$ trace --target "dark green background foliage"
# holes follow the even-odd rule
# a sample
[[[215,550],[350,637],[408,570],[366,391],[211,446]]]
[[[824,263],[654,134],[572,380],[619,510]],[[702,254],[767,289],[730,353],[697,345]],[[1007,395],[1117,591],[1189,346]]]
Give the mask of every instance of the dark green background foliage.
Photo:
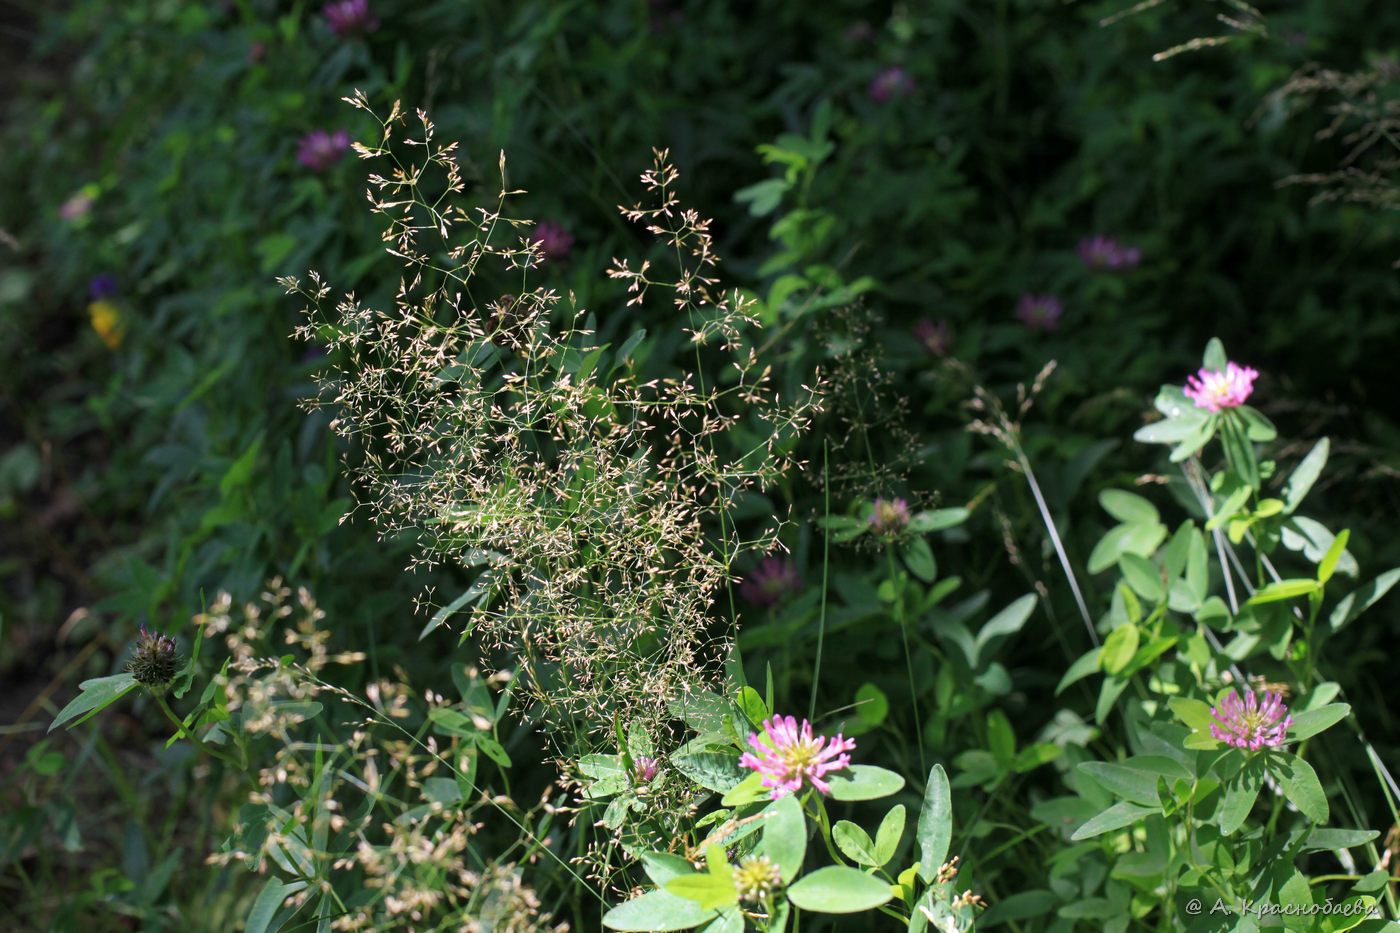
[[[305,132],[343,127],[367,141],[375,126],[339,99],[359,88],[380,113],[397,99],[430,112],[442,140],[458,138],[468,190],[490,199],[504,149],[518,216],[558,221],[576,237],[572,254],[540,275],[594,313],[604,340],[645,328],[658,342],[645,365],[663,377],[689,353],[664,302],[637,309],[604,273],[612,257],[646,254],[645,238],[616,209],[637,201],[652,147],[669,148],[687,205],[712,218],[725,281],[755,295],[776,377],[793,385],[818,365],[831,374],[829,410],[804,443],[810,469],[747,507],[754,523],[792,510],[787,539],[807,589],[775,612],[740,608],[740,640],[752,679],[773,665],[780,709],[807,710],[824,543],[812,520],[882,495],[973,509],[967,525],[935,547],[940,573],[1004,606],[1039,580],[1049,595],[1036,622],[1000,650],[1014,687],[1002,700],[1023,746],[1046,724],[1044,697],[1087,644],[1022,478],[1004,467],[1005,450],[966,430],[974,384],[1007,397],[1052,358],[1059,364],[1027,418],[1022,439],[1071,553],[1081,565],[1109,522],[1095,494],[1165,464],[1126,438],[1143,422],[1158,384],[1182,382],[1212,335],[1263,373],[1254,400],[1294,442],[1272,452],[1292,463],[1322,434],[1333,437],[1333,461],[1309,503],[1373,570],[1400,562],[1394,535],[1400,423],[1391,384],[1400,333],[1397,218],[1364,204],[1310,201],[1317,189],[1280,180],[1339,168],[1355,143],[1318,136],[1334,98],[1274,94],[1306,62],[1354,72],[1393,60],[1400,10],[1394,3],[1281,2],[1264,9],[1267,36],[1217,23],[1222,4],[1173,2],[1105,26],[1099,21],[1130,3],[984,0],[891,4],[373,0],[380,27],[362,39],[333,36],[315,3],[138,1],[12,4],[5,13],[0,179],[0,513],[3,517],[0,662],[5,722],[46,724],[81,679],[118,671],[141,623],[192,642],[190,618],[221,590],[248,599],[274,575],[316,593],[337,647],[371,655],[346,688],[400,666],[418,688],[451,693],[450,663],[478,662],[471,643],[419,642],[413,598],[433,584],[449,599],[461,586],[452,569],[404,575],[413,541],[381,539],[351,508],[328,412],[301,411],[325,354],[290,337],[298,312],[273,277],[316,269],[337,286],[385,307],[399,281],[363,199],[364,167],[351,155],[316,173],[295,158]],[[192,857],[155,869],[175,849],[202,857],[228,830],[229,814],[204,811],[189,759],[165,750],[157,717],[142,712],[53,740],[67,766],[24,754],[38,734],[22,728],[0,740],[0,909],[32,928],[188,928],[210,891],[241,918],[253,887]],[[816,709],[844,708],[867,680],[892,699],[888,722],[861,739],[863,757],[909,772],[988,742],[982,725],[943,721],[917,737],[909,701],[933,703],[937,663],[917,658],[913,697],[876,590],[887,568],[878,552],[832,546],[833,613]],[[1329,662],[1382,756],[1395,751],[1388,654],[1400,626],[1380,613],[1329,648]],[[1044,850],[1028,844],[982,864],[980,881],[1001,896],[1038,886]],[[125,339],[111,350],[88,325],[89,280],[115,274]],[[1014,777],[1015,791],[967,801],[1013,823],[1057,782],[1044,770]],[[1142,248],[1141,266],[1120,273],[1085,269],[1075,244],[1098,232]],[[514,787],[536,794],[553,776],[526,721],[513,724]],[[1058,330],[1032,332],[1012,315],[1022,293],[1058,294],[1066,310]],[[561,917],[593,917],[543,865],[532,882]],[[946,358],[925,351],[912,334],[921,318],[946,319],[954,335]],[[877,101],[870,82],[889,67],[905,69],[909,92]],[[1154,53],[1215,33],[1231,42],[1154,62]],[[83,189],[94,199],[85,217],[65,220],[59,208]],[[1090,606],[1105,607],[1114,581],[1089,579]],[[1337,763],[1365,776],[1364,759]]]

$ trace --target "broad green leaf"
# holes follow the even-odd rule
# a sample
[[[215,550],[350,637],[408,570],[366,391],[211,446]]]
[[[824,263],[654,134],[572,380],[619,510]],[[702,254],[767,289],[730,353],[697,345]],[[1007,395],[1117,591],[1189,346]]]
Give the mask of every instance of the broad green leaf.
[[[703,910],[710,911],[719,910],[737,903],[738,897],[731,872],[707,872],[684,875],[671,879],[664,884],[664,890],[668,893],[695,903]],[[722,846],[712,846],[711,848],[722,852]]]
[[[1153,604],[1160,603],[1165,595],[1162,572],[1155,564],[1146,558],[1132,553],[1125,553],[1119,559],[1119,565],[1125,580],[1133,591]]]
[[[1329,450],[1329,440],[1324,436],[1312,449],[1309,453],[1298,465],[1290,476],[1284,488],[1285,511],[1290,514],[1294,512],[1304,499],[1318,478],[1328,458]]]
[[[1228,365],[1228,357],[1221,341],[1218,337],[1211,337],[1204,352],[1202,364],[1203,368],[1215,372],[1224,373]]]
[[[1137,650],[1140,642],[1140,634],[1137,626],[1129,623],[1113,629],[1105,640],[1100,656],[1101,667],[1107,674],[1117,674],[1125,668]]]
[[[1288,730],[1288,738],[1293,741],[1302,741],[1320,733],[1348,716],[1352,710],[1348,703],[1333,703],[1315,709],[1298,712],[1292,716],[1293,723]]]
[[[755,771],[750,773],[722,796],[721,804],[727,807],[736,807],[755,802],[771,795],[771,789],[762,785],[763,774]]]
[[[909,525],[909,531],[916,533],[923,533],[943,530],[965,523],[970,513],[966,508],[949,508],[921,512],[913,516]]]
[[[903,804],[894,806],[886,815],[877,830],[875,841],[875,855],[877,863],[882,866],[888,863],[895,855],[906,825],[906,810]]]
[[[1006,897],[999,898],[982,914],[978,918],[978,925],[985,929],[1018,920],[1037,919],[1048,917],[1062,901],[1049,890],[1031,890],[1014,893]]]
[[[1117,796],[1137,804],[1153,807],[1160,807],[1157,775],[1121,764],[1105,762],[1084,762],[1078,766],[1078,770],[1087,774],[1097,783]]]
[[[1153,814],[1161,812],[1158,807],[1145,807],[1125,800],[1110,807],[1091,818],[1078,828],[1071,837],[1071,841],[1078,841],[1091,838],[1132,825]]]
[[[857,801],[877,799],[896,793],[903,788],[905,782],[903,777],[896,773],[880,767],[868,765],[853,765],[842,771],[833,774],[828,780],[831,791],[830,796],[834,799],[842,801]]]
[[[1400,579],[1400,567],[1388,571],[1344,597],[1333,610],[1329,618],[1329,625],[1333,632],[1353,621],[1388,593]]]
[[[855,692],[856,713],[860,720],[869,727],[874,727],[883,723],[887,716],[889,709],[889,702],[885,693],[875,684],[867,682],[861,685]]]
[[[940,867],[946,859],[952,835],[952,818],[951,790],[946,773],[941,764],[935,764],[930,772],[916,829],[916,838],[920,849],[919,877],[927,883],[932,883]]]
[[[1319,583],[1326,584],[1331,578],[1343,553],[1345,553],[1350,534],[1349,529],[1344,529],[1337,535],[1318,566],[1317,577]]]
[[[637,854],[649,879],[656,885],[662,885],[671,878],[696,873],[690,861],[676,854],[650,851],[643,851]]]
[[[879,863],[876,859],[874,842],[866,831],[856,824],[842,819],[832,827],[832,838],[839,850],[857,864],[868,867],[878,867]]]
[[[1279,782],[1288,800],[1292,803],[1309,819],[1316,823],[1324,823],[1328,819],[1329,811],[1328,801],[1315,771],[1306,761],[1295,755],[1284,754],[1270,757],[1270,773]]]
[[[1001,767],[1008,767],[1015,756],[1016,742],[1014,730],[1007,715],[1001,709],[993,709],[987,714],[988,749]]]
[[[985,649],[995,642],[1018,632],[1025,624],[1036,604],[1036,595],[1028,594],[1009,605],[981,627],[976,637],[976,645],[979,658],[985,656]]]
[[[1118,489],[1107,489],[1099,494],[1099,503],[1111,516],[1126,524],[1156,524],[1161,519],[1158,510],[1149,500],[1136,494]]]
[[[1251,757],[1238,775],[1226,784],[1215,814],[1216,821],[1223,835],[1232,835],[1244,824],[1252,809],[1262,786],[1263,767],[1258,757]]]
[[[807,846],[807,824],[800,804],[795,795],[789,794],[773,802],[764,812],[765,819],[761,844],[761,850],[779,867],[784,885],[788,884],[800,873]]]
[[[1217,505],[1213,514],[1205,526],[1206,530],[1213,531],[1238,514],[1245,505],[1253,491],[1248,485],[1239,485],[1222,502]]]
[[[1312,593],[1318,589],[1320,585],[1317,580],[1307,579],[1291,579],[1272,582],[1259,590],[1248,600],[1248,605],[1258,605],[1287,600]]]
[[[1073,662],[1057,686],[1055,692],[1057,696],[1074,683],[1100,670],[1101,660],[1101,648],[1093,648]]]
[[[121,673],[105,677],[87,680],[80,684],[80,693],[60,711],[48,728],[49,733],[59,726],[67,724],[77,725],[113,703],[139,685],[131,673]]]
[[[1187,698],[1175,697],[1168,701],[1169,707],[1178,718],[1195,732],[1202,732],[1208,734],[1211,726],[1215,721],[1210,705],[1200,700]]]
[[[724,746],[706,743],[697,744],[698,740],[692,740],[672,754],[669,759],[670,763],[698,785],[722,794],[734,788],[745,777],[739,765],[740,752],[731,746]]]
[[[1303,843],[1303,850],[1332,850],[1347,849],[1364,845],[1378,838],[1380,834],[1377,830],[1364,830],[1314,827]]]
[[[679,897],[664,890],[655,890],[610,909],[603,918],[603,925],[608,929],[633,933],[667,933],[691,929],[713,918],[716,912],[703,909],[696,902]]]
[[[904,542],[900,548],[900,555],[905,565],[913,575],[926,584],[930,584],[934,582],[937,576],[937,567],[935,559],[927,540],[922,537],[915,536]]]
[[[787,890],[788,898],[796,907],[818,913],[840,914],[857,913],[872,910],[889,901],[893,896],[891,886],[879,879],[853,868],[842,866],[828,866],[806,875],[800,879]]]
[[[272,926],[275,916],[287,898],[307,887],[307,882],[301,880],[285,883],[275,877],[270,877],[254,901],[245,925],[245,933],[274,933],[279,927]]]

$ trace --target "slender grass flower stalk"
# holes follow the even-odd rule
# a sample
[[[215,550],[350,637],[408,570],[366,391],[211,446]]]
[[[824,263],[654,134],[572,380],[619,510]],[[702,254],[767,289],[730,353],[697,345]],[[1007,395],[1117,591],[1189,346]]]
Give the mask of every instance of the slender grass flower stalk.
[[[1231,361],[1222,372],[1203,368],[1196,375],[1189,377],[1183,391],[1185,395],[1193,401],[1197,407],[1212,412],[1242,406],[1252,393],[1254,381],[1259,375],[1255,369],[1241,366]]]
[[[750,734],[748,741],[754,751],[743,754],[739,764],[763,774],[761,785],[771,789],[771,797],[775,800],[809,786],[826,796],[830,791],[824,775],[847,768],[851,762],[848,752],[854,750],[856,743],[837,734],[833,737],[814,736],[810,722],[803,718],[800,727],[795,717],[774,716],[764,722],[764,735]]]
[[[777,556],[771,556],[762,560],[740,586],[740,592],[745,600],[756,607],[767,608],[779,604],[801,589],[802,581],[797,569],[790,559]]]
[[[1280,695],[1272,692],[1265,693],[1261,702],[1253,689],[1245,688],[1243,701],[1234,689],[1210,710],[1216,721],[1210,726],[1211,736],[1237,748],[1256,751],[1262,747],[1278,747],[1284,743],[1287,730],[1293,721]]]

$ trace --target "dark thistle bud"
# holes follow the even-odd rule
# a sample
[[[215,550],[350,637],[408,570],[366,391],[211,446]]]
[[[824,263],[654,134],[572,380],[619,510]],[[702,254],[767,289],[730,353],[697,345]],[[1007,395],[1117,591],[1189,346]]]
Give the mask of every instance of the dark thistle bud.
[[[163,686],[171,681],[178,671],[179,660],[174,639],[165,635],[149,632],[142,626],[135,650],[127,665],[127,669],[139,683],[149,686]]]

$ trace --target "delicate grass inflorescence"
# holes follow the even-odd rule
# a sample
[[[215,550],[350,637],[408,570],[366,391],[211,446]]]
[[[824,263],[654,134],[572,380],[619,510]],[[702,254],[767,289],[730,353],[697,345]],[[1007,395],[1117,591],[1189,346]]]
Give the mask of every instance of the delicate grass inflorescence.
[[[617,349],[596,339],[591,314],[538,280],[542,261],[573,243],[567,232],[514,217],[510,208],[523,192],[503,186],[491,204],[469,205],[455,146],[437,144],[427,114],[418,113],[422,137],[401,141],[417,161],[401,162],[393,135],[406,116],[396,104],[374,146],[354,145],[360,157],[390,164],[388,173],[370,175],[372,210],[386,219],[386,250],[405,267],[389,311],[349,295],[327,309],[328,287],[313,273],[310,290],[290,278],[283,285],[310,301],[301,337],[328,344],[335,365],[316,402],[334,409],[336,431],[359,442],[363,454],[350,468],[363,506],[387,534],[411,533],[419,546],[412,566],[451,564],[476,571],[470,630],[485,646],[512,654],[534,713],[551,725],[605,735],[615,718],[661,720],[667,701],[706,684],[727,651],[728,631],[713,624],[712,607],[742,549],[773,546],[777,522],[743,539],[730,516],[736,496],[771,484],[794,466],[794,444],[820,403],[814,387],[783,399],[746,335],[753,327],[749,298],[718,289],[709,221],[679,204],[674,189],[678,174],[661,151],[641,181],[652,202],[620,209],[657,238],[675,269],[669,277],[657,273],[662,261],[615,259],[607,274],[625,285],[630,305],[663,291],[694,346],[694,363],[678,376],[646,379],[635,358],[642,334]],[[370,112],[359,94],[348,102]]]

